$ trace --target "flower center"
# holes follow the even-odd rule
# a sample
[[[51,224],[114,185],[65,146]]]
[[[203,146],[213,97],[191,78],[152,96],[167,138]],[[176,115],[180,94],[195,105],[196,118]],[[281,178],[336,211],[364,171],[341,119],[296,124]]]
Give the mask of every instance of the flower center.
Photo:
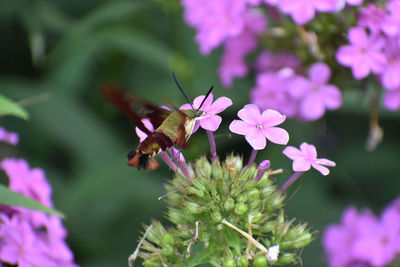
[[[263,125],[259,124],[257,124],[256,127],[260,130],[264,129],[263,128]]]

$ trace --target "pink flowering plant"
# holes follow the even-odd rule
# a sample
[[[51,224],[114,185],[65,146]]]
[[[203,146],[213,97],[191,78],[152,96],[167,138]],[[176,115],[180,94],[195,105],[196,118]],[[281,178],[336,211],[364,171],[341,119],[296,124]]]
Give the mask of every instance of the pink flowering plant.
[[[400,41],[400,0],[375,1],[371,0],[246,0],[224,1],[181,0],[184,21],[195,30],[195,39],[201,53],[206,56],[219,48],[222,50],[219,66],[216,70],[223,85],[228,88],[233,86],[236,78],[255,77],[254,85],[249,92],[251,102],[263,110],[274,109],[287,116],[301,121],[313,121],[321,119],[328,111],[336,111],[344,105],[352,106],[357,105],[354,98],[345,102],[343,95],[347,93],[358,96],[371,104],[370,136],[367,142],[367,149],[372,151],[384,136],[378,122],[378,111],[375,107],[379,102],[386,110],[395,111],[400,109]],[[372,92],[365,94],[366,85]]]
[[[232,154],[221,160],[217,151],[213,133],[217,131],[222,121],[221,112],[233,104],[228,97],[221,97],[215,100],[211,94],[201,109],[205,112],[198,120],[194,132],[201,127],[207,132],[210,144],[210,160],[203,156],[191,163],[185,160],[182,152],[174,148],[159,154],[175,175],[174,179],[166,184],[168,210],[167,217],[174,227],[166,227],[156,220],[146,227],[137,247],[129,258],[130,267],[140,257],[146,266],[198,266],[204,264],[210,264],[214,266],[256,266],[285,265],[299,262],[298,249],[307,246],[314,238],[315,234],[311,232],[305,223],[297,223],[286,218],[284,208],[287,188],[299,178],[299,173],[303,173],[313,167],[326,176],[330,171],[324,166],[336,166],[333,161],[318,158],[315,147],[306,143],[301,144],[301,151],[291,146],[286,147],[283,153],[295,161],[294,173],[283,186],[279,187],[275,184],[275,177],[282,175],[283,169],[271,169],[271,160],[262,160],[257,164],[257,152],[273,146],[286,145],[289,141],[289,132],[283,128],[286,116],[273,109],[260,110],[256,104],[248,104],[238,111],[239,120],[233,120],[228,127],[231,132],[243,136],[251,148],[251,155],[246,164],[242,157]],[[197,109],[206,96],[202,95],[196,98],[192,106]],[[145,119],[143,123],[151,131],[155,131],[150,121]],[[142,141],[147,135],[136,128],[137,134]],[[183,109],[191,108],[190,103],[181,107]]]
[[[61,218],[63,214],[53,208],[54,205],[51,198],[51,187],[46,178],[44,171],[39,168],[31,168],[25,159],[5,158],[0,159],[0,168],[8,177],[8,188],[4,185],[0,185],[0,265],[5,264],[10,265],[30,267],[39,266],[63,266],[68,267],[79,266],[74,263],[73,254],[66,242],[67,231],[63,225]],[[10,100],[0,96],[1,115],[13,115],[24,119],[28,118],[28,113],[17,104]],[[11,145],[17,145],[19,141],[19,137],[17,133],[8,131],[4,128],[0,126],[0,142],[5,142]]]

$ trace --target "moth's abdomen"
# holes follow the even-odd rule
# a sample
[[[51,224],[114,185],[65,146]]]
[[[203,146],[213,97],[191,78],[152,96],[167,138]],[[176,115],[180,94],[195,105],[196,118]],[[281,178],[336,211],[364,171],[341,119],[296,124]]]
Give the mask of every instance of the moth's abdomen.
[[[144,154],[152,155],[153,156],[161,152],[161,151],[165,151],[168,148],[173,146],[174,144],[173,140],[168,136],[164,133],[160,131],[155,131],[150,135],[139,145],[138,150]]]

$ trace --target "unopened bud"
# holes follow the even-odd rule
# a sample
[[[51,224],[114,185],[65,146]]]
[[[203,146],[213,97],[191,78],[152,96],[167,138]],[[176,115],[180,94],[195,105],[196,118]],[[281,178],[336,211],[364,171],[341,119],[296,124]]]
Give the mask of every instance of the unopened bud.
[[[223,267],[236,267],[236,264],[233,258],[227,258],[223,263]]]
[[[167,245],[163,247],[162,250],[162,254],[166,256],[172,256],[174,254],[174,250],[173,246],[169,245]]]
[[[276,265],[285,265],[296,262],[296,257],[297,257],[295,253],[287,253],[280,255],[277,262],[276,261]]]
[[[260,255],[262,256],[259,256],[254,260],[253,265],[255,267],[266,267],[267,265],[267,260],[265,256],[264,255]]]
[[[155,262],[150,260],[146,260],[144,264],[145,267],[160,267],[162,266],[161,263]]]
[[[248,265],[248,259],[246,257],[242,256],[237,260],[238,265],[237,263],[238,267],[247,267]]]
[[[165,233],[162,238],[164,244],[174,245],[173,244],[175,243],[175,239],[173,235],[169,233]]]
[[[239,203],[235,205],[235,209],[234,210],[235,214],[240,215],[241,215],[245,214],[248,210],[248,206],[246,204],[239,202],[241,203]]]
[[[231,198],[227,199],[224,203],[224,210],[229,212],[230,211],[234,209],[235,205],[235,201]]]

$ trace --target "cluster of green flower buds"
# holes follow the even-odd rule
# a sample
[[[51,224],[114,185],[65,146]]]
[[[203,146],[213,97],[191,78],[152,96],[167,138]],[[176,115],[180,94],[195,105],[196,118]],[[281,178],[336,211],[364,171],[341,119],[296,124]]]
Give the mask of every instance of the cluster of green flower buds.
[[[294,219],[286,220],[283,209],[285,194],[279,191],[270,176],[274,173],[270,170],[266,171],[259,182],[253,182],[258,172],[256,165],[243,167],[242,157],[230,156],[223,162],[215,161],[211,163],[203,156],[189,169],[193,174],[193,179],[188,179],[180,173],[166,186],[168,207],[167,217],[175,225],[167,230],[158,222],[153,222],[151,226],[145,227],[146,232],[139,245],[137,252],[137,256],[143,259],[145,267],[168,266],[198,266],[204,264],[229,267],[234,266],[258,266],[282,265],[298,262],[297,250],[309,244],[313,238],[312,233],[307,229],[305,224],[295,224]]]

